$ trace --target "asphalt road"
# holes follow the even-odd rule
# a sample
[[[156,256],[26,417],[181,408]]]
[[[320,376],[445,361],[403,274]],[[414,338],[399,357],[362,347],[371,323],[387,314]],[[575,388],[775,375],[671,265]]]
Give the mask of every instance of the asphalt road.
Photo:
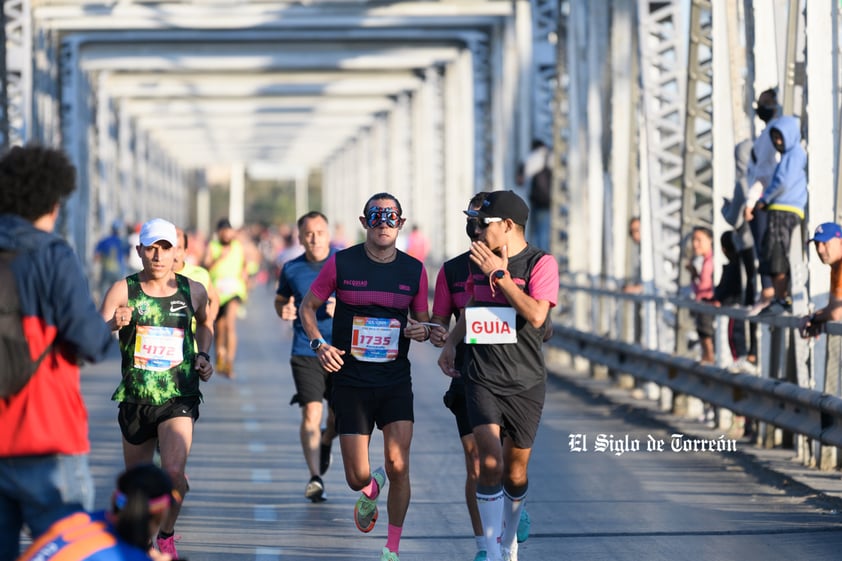
[[[842,544],[842,519],[836,511],[838,503],[770,472],[744,452],[748,443],[736,441],[736,452],[672,451],[674,429],[637,407],[604,399],[597,390],[567,374],[551,377],[543,418],[530,467],[530,486],[527,507],[532,519],[532,535],[520,548],[521,561],[560,560],[751,560],[838,559]],[[271,289],[257,288],[239,325],[241,345],[235,381],[215,377],[203,387],[205,396],[188,467],[191,488],[176,528],[180,555],[193,561],[377,560],[386,536],[385,511],[372,534],[359,534],[351,520],[356,495],[345,486],[337,444],[332,467],[325,476],[328,501],[313,505],[302,496],[308,478],[298,439],[299,407],[287,405],[294,391],[289,370],[290,328],[273,314]],[[448,382],[434,364],[439,352],[428,344],[412,346],[416,425],[411,458],[413,495],[401,543],[401,561],[452,561],[473,559],[474,544],[463,499],[464,467],[454,421],[440,400]],[[92,466],[97,484],[97,506],[104,508],[122,461],[115,403],[108,400],[120,375],[117,355],[106,362],[83,369],[84,389],[91,416]],[[381,464],[382,442],[377,432],[371,447],[372,464]],[[612,435],[613,447],[603,452],[595,450],[600,435]],[[571,450],[571,435],[582,435],[582,451]],[[637,440],[640,450],[622,451],[617,443],[631,448]],[[714,443],[722,441],[716,433],[707,435]]]

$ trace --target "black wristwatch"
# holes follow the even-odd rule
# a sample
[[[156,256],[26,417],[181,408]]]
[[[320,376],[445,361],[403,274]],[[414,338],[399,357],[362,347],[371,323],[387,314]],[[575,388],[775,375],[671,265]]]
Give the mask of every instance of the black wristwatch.
[[[322,345],[328,343],[322,338],[317,338],[315,339],[311,339],[309,343],[310,349],[315,352],[319,349]]]
[[[494,276],[497,280],[501,280],[505,277],[506,271],[502,269],[498,269],[498,270],[494,272]]]

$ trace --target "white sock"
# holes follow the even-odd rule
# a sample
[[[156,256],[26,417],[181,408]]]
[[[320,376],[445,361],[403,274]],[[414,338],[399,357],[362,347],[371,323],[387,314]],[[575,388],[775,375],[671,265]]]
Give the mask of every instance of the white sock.
[[[517,531],[526,496],[526,491],[521,497],[512,497],[504,491],[503,510],[503,527],[501,541],[501,547],[509,549],[513,549],[517,536]]]
[[[499,539],[502,531],[503,515],[503,494],[502,485],[497,491],[491,490],[491,493],[485,493],[477,492],[477,503],[483,527],[487,556],[489,561],[496,561],[502,558]]]
[[[483,535],[478,535],[480,536],[475,536],[475,542],[477,551],[486,551],[486,543],[485,536]]]

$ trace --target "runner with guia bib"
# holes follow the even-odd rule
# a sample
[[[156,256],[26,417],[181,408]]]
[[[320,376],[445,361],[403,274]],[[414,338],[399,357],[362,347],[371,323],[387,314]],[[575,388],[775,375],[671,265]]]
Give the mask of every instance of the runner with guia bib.
[[[529,211],[523,200],[511,191],[496,191],[489,194],[478,209],[464,211],[468,216],[477,219],[481,232],[478,240],[471,243],[469,276],[465,290],[472,296],[444,345],[438,364],[444,373],[452,377],[462,374],[455,366],[456,345],[464,339],[470,354],[466,370],[466,396],[468,413],[478,450],[480,470],[477,482],[477,502],[486,541],[487,560],[492,561],[517,561],[517,530],[528,487],[527,467],[542,413],[546,389],[546,371],[541,346],[551,326],[548,319],[550,309],[557,304],[559,285],[558,265],[553,257],[526,242],[524,233]]]

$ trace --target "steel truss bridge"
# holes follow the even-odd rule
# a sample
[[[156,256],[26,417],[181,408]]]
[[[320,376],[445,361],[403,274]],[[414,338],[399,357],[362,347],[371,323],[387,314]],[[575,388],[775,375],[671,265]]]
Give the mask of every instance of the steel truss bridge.
[[[630,273],[632,245],[626,232],[629,218],[639,215],[642,224],[643,330],[635,344],[645,349],[686,357],[693,325],[674,299],[689,283],[682,265],[685,243],[694,225],[711,226],[715,241],[726,228],[718,207],[734,191],[734,145],[760,132],[751,106],[760,91],[776,86],[785,113],[801,117],[810,189],[807,228],[840,218],[840,5],[832,0],[646,0],[236,1],[231,0],[147,1],[6,0],[3,4],[3,79],[0,94],[0,143],[3,148],[31,141],[63,147],[79,169],[79,189],[62,212],[62,231],[83,256],[90,255],[94,241],[116,217],[135,223],[157,215],[207,233],[210,229],[209,177],[223,169],[230,187],[229,214],[235,225],[244,223],[243,196],[246,175],[294,179],[297,214],[310,209],[309,197],[320,188],[321,211],[350,230],[367,195],[386,190],[400,197],[411,223],[421,224],[431,238],[435,263],[464,250],[463,206],[475,191],[510,187],[534,137],[553,147],[552,249],[565,275],[560,321],[573,330],[627,340],[629,320],[616,330],[615,308],[592,291],[615,292]],[[782,324],[764,327],[763,373],[838,397],[842,351],[836,334],[810,347]],[[826,303],[829,274],[798,238],[793,257],[793,294],[797,313]]]

